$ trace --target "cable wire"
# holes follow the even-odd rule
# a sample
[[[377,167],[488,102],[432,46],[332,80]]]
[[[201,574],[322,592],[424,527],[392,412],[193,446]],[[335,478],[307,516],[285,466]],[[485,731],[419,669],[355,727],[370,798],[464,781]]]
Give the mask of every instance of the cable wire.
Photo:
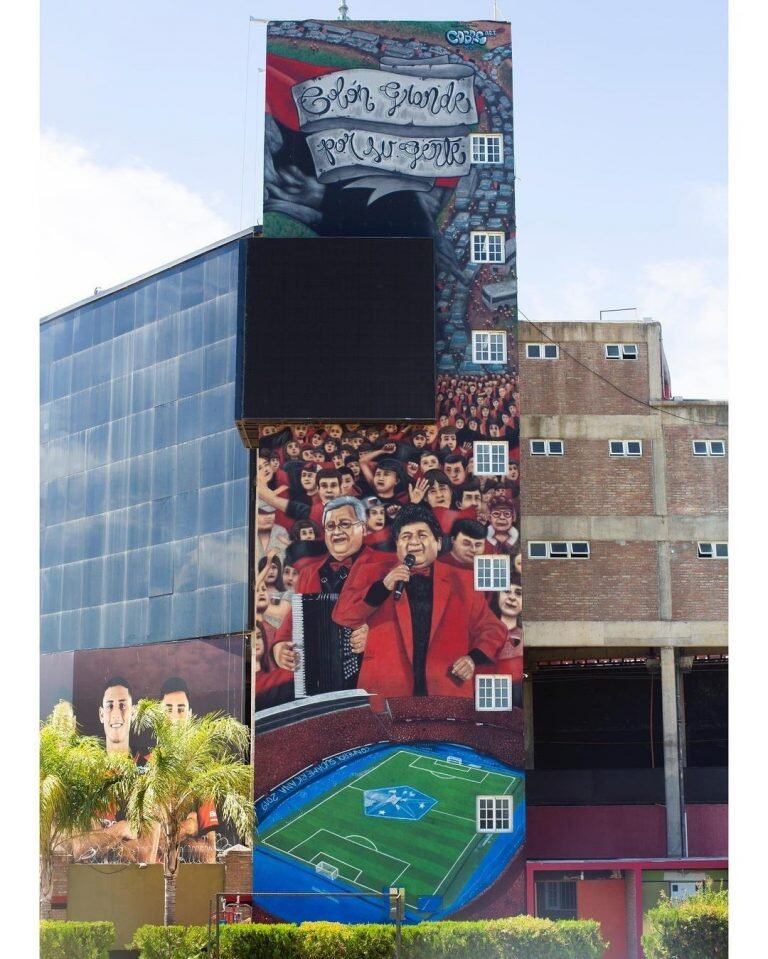
[[[239,229],[242,229],[243,221],[244,194],[245,182],[246,155],[249,82],[250,60],[251,34],[251,21],[249,17],[247,29],[247,44],[246,75],[244,105],[243,128],[242,164],[241,175],[241,191],[240,200]]]
[[[704,424],[675,412],[653,404],[624,390],[605,376],[582,361],[567,350],[557,341],[550,336],[535,323],[518,307],[518,314],[541,335],[551,342],[557,344],[561,352],[567,356],[588,372],[606,383],[623,396],[649,409],[654,410],[698,426],[715,426],[727,428],[728,424],[717,422]]]

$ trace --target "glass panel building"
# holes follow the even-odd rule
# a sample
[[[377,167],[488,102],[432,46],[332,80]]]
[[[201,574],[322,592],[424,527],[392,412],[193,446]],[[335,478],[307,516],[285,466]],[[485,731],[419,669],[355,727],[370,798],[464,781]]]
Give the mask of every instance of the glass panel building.
[[[40,331],[41,365],[41,644],[43,652],[136,644],[241,632],[248,628],[248,559],[249,457],[234,426],[238,323],[242,306],[239,283],[242,236],[237,236],[205,251],[43,320]]]

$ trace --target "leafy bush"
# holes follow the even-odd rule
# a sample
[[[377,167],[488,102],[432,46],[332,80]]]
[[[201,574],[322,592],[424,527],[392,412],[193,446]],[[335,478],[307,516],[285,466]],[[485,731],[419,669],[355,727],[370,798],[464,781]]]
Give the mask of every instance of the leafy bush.
[[[717,891],[710,885],[703,891],[678,903],[664,898],[659,905],[647,913],[648,931],[642,936],[642,943],[647,959],[726,959],[728,952],[728,891]]]
[[[605,948],[597,923],[589,920],[556,922],[519,915],[511,919],[473,922],[438,922],[402,927],[402,959],[512,959],[601,959]],[[390,959],[394,954],[395,930],[392,925],[349,925],[326,922],[308,922],[300,925],[278,924],[231,925],[221,927],[221,959]],[[205,941],[206,929],[144,926],[136,932],[132,946],[141,949],[141,959],[194,959]]]
[[[42,920],[40,924],[40,959],[108,959],[108,950],[113,944],[115,936],[115,928],[112,922],[72,922],[49,920]]]
[[[179,925],[162,926],[144,925],[137,929],[128,948],[139,949],[142,959],[196,959],[206,944],[207,928],[198,926],[187,927]]]

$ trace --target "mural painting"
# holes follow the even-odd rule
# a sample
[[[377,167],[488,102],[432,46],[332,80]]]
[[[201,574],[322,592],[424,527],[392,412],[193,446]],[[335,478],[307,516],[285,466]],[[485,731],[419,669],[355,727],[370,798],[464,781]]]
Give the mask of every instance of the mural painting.
[[[41,720],[59,703],[66,703],[72,710],[79,732],[104,740],[106,751],[129,753],[140,766],[152,749],[152,742],[132,728],[133,710],[140,699],[161,700],[173,722],[184,722],[189,716],[216,712],[227,713],[241,721],[244,711],[242,696],[244,665],[242,637],[227,637],[49,654],[41,657]],[[126,822],[125,809],[106,809],[87,834],[74,837],[70,845],[74,863],[146,863],[163,862],[158,827],[136,836]],[[182,862],[212,863],[238,839],[221,825],[214,804],[204,802],[183,824]]]
[[[522,726],[522,598],[519,532],[519,402],[516,355],[516,295],[510,39],[509,24],[287,22],[268,24],[264,234],[274,236],[431,236],[437,249],[435,422],[270,424],[260,427],[256,469],[255,606],[252,665],[257,833],[254,851],[254,889],[355,891],[355,899],[263,899],[263,911],[286,919],[332,918],[350,922],[381,918],[381,906],[365,894],[404,885],[409,920],[521,912],[525,816]],[[479,574],[475,558],[500,558],[502,580]],[[493,442],[503,458],[489,469],[476,443]],[[371,331],[370,349],[386,330]],[[318,376],[343,375],[343,370],[319,370]]]

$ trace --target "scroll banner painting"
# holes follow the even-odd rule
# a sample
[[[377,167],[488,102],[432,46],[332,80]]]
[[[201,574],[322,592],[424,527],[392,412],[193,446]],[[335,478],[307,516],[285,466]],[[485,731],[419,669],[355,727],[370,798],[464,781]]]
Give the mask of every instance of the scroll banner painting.
[[[353,408],[344,422],[328,422],[319,408],[315,422],[260,423],[256,474],[255,617],[251,661],[256,819],[253,889],[263,914],[291,921],[318,918],[352,922],[386,920],[388,903],[377,895],[393,886],[405,887],[407,921],[511,915],[524,909],[525,796],[522,701],[523,651],[519,497],[519,415],[510,29],[508,23],[283,21],[269,23],[267,36],[264,231],[267,238],[430,237],[435,248],[435,408],[432,422],[356,422]],[[374,355],[388,325],[379,323],[362,340]],[[341,363],[313,371],[319,393],[323,378],[345,376]],[[330,893],[327,897],[257,897],[274,890]],[[313,376],[295,385],[312,396]],[[351,322],[366,324],[366,304]],[[398,345],[407,356],[408,335]]]

